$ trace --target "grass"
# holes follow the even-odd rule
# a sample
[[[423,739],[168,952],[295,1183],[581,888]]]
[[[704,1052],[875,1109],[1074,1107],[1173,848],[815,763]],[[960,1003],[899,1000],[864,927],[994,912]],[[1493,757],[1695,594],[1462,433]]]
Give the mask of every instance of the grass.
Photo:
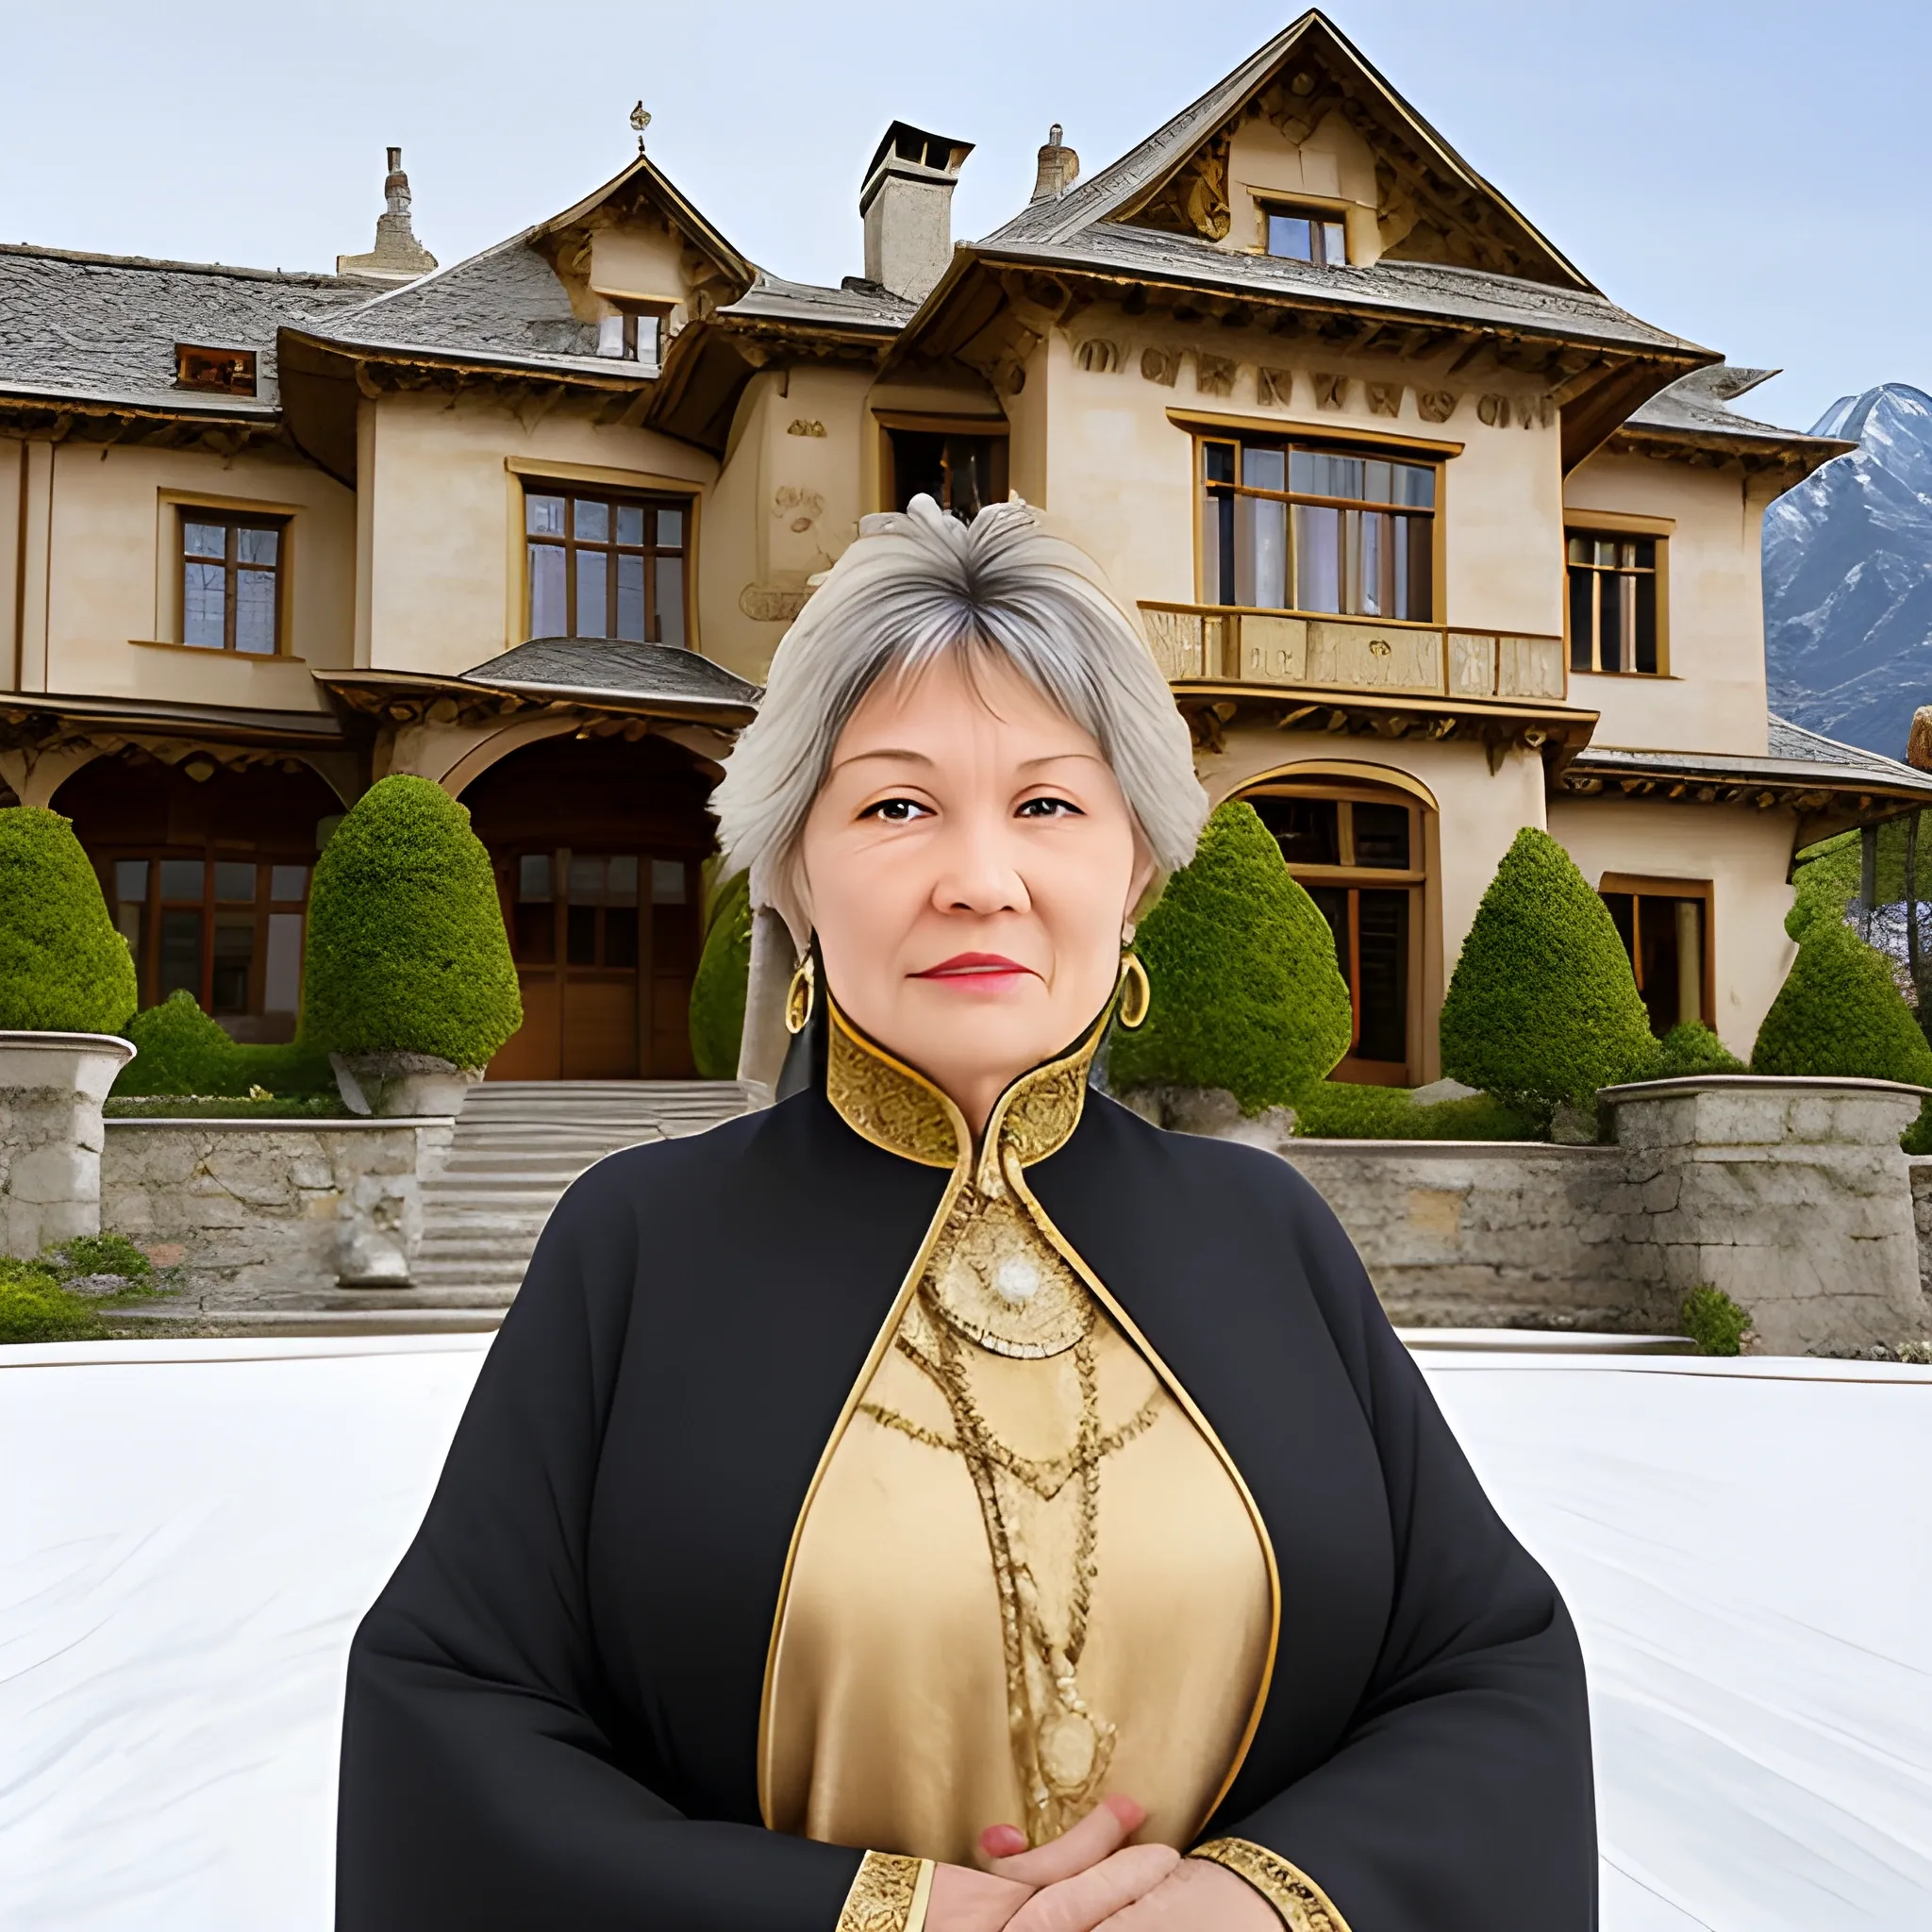
[[[124,1119],[335,1119],[351,1117],[337,1094],[264,1096],[260,1098],[181,1095],[108,1096],[103,1113],[108,1120]]]
[[[0,1344],[107,1339],[110,1335],[100,1311],[129,1307],[169,1292],[174,1283],[131,1241],[115,1233],[77,1238],[48,1248],[35,1260],[0,1257]],[[103,1294],[76,1294],[68,1285],[79,1278],[119,1276],[125,1286]]]
[[[1527,1141],[1544,1138],[1531,1123],[1489,1094],[1417,1108],[1408,1090],[1324,1080],[1297,1103],[1297,1134],[1303,1137],[1359,1140]]]

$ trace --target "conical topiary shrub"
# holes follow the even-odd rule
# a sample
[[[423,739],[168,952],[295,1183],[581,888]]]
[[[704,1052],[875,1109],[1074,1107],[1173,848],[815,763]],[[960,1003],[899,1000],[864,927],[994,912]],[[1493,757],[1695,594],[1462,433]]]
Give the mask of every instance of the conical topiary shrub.
[[[1224,1088],[1248,1114],[1289,1103],[1324,1077],[1348,1050],[1352,1032],[1351,1000],[1337,965],[1332,932],[1319,908],[1286,869],[1279,847],[1250,804],[1231,801],[1211,814],[1193,861],[1174,875],[1138,930],[1136,949],[1149,975],[1153,1000],[1146,1023],[1135,1032],[1116,1028],[1109,1050],[1108,1081],[1117,1092],[1142,1087]]]
[[[68,819],[47,808],[18,807],[0,808],[0,1029],[118,1034],[138,1005],[137,977],[128,946],[110,920],[97,877]]]
[[[701,1078],[730,1079],[737,1077],[747,995],[752,929],[748,872],[740,872],[717,888],[710,906],[706,938],[691,990],[690,1008],[690,1035],[695,1069]]]
[[[1890,962],[1840,919],[1819,915],[1805,925],[1795,961],[1762,1024],[1753,1050],[1751,1071],[1762,1074],[1879,1078],[1932,1086],[1932,1051],[1898,988]]]
[[[1524,827],[1497,869],[1463,944],[1440,1017],[1443,1072],[1536,1116],[1546,1117],[1563,1102],[1588,1109],[1597,1089],[1644,1073],[1657,1051],[1627,958],[1607,908],[1558,841],[1539,828]]]
[[[302,1037],[305,1043],[341,1054],[408,1054],[433,1057],[465,1069],[482,1069],[522,1023],[520,995],[488,853],[470,826],[468,811],[435,784],[420,777],[396,774],[374,785],[343,819],[315,865],[306,955]]]
[[[236,1043],[217,1021],[204,1013],[192,993],[179,989],[158,1006],[139,1011],[127,1024],[126,1036],[138,1048],[137,1058],[118,1075],[113,1091],[118,1095],[159,1095],[208,1096],[225,1094],[233,1090],[228,1068],[236,1054]]]

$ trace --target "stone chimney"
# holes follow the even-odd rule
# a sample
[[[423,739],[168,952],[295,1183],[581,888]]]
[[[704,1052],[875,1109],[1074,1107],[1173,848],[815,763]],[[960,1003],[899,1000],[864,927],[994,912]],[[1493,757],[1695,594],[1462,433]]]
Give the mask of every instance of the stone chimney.
[[[922,301],[941,276],[951,257],[950,204],[960,169],[973,145],[932,134],[895,121],[889,128],[868,168],[858,203],[864,226],[864,279],[915,303]]]
[[[375,249],[364,255],[337,257],[337,275],[393,284],[408,282],[437,268],[437,258],[422,246],[413,232],[410,211],[411,197],[408,176],[402,167],[402,149],[393,146],[387,149],[388,172],[384,185],[386,209],[377,219]]]
[[[1038,172],[1030,201],[1034,203],[1056,197],[1073,185],[1078,176],[1079,161],[1076,152],[1062,144],[1062,125],[1055,123],[1051,127],[1047,142],[1038,152]]]

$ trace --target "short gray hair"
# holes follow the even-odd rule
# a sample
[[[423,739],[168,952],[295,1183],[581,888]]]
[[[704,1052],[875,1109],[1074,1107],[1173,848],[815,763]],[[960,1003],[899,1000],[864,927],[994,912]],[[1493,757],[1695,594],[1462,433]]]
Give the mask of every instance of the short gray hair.
[[[1037,510],[1017,501],[986,508],[968,525],[921,494],[905,512],[871,516],[780,642],[758,715],[741,736],[711,802],[731,870],[749,869],[752,903],[776,908],[802,947],[810,924],[796,882],[797,847],[841,732],[881,676],[915,673],[949,655],[981,653],[1004,661],[1094,739],[1111,768],[1162,876],[1189,862],[1208,811],[1208,798],[1194,773],[1189,730],[1146,644],[1085,552],[1042,529]]]

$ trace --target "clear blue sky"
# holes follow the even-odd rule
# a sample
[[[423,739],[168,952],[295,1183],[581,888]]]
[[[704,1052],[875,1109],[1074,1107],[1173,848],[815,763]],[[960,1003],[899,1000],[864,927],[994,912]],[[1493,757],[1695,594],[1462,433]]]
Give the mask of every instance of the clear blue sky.
[[[150,0],[0,0],[0,57],[10,78],[0,127],[0,241],[308,269],[371,246],[386,143],[404,145],[422,238],[445,263],[562,208],[622,166],[634,148],[625,117],[640,94],[653,112],[652,155],[743,251],[776,273],[824,282],[858,269],[858,177],[886,122],[896,115],[979,143],[956,200],[956,235],[983,234],[1024,200],[1048,123],[1061,121],[1090,173],[1158,125],[1293,17],[1292,6],[1256,4],[891,6],[748,0],[627,0],[598,6],[436,0],[159,8]],[[1932,387],[1926,142],[1932,8],[1925,0],[1349,0],[1329,11],[1392,83],[1610,295],[1641,316],[1748,363],[1788,371],[1752,404],[1780,421],[1806,425],[1837,395],[1889,379]]]

